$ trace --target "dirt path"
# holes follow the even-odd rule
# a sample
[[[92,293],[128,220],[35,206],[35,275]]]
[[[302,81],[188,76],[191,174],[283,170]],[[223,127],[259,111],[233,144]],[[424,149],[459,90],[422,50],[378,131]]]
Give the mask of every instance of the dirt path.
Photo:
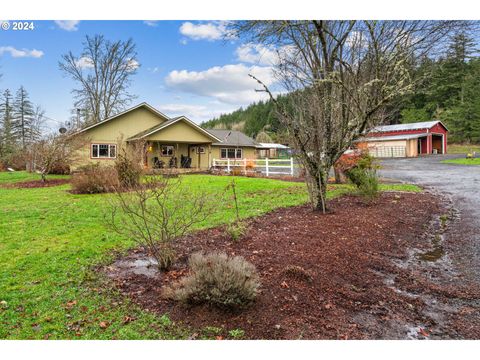
[[[440,240],[438,256],[428,263],[427,270],[433,274],[432,280],[441,288],[449,288],[450,292],[442,300],[434,299],[430,312],[432,316],[438,318],[439,328],[446,322],[458,332],[458,337],[479,339],[480,333],[480,300],[470,292],[478,292],[480,288],[480,167],[441,163],[443,159],[459,157],[459,155],[448,155],[417,158],[413,159],[394,159],[382,161],[382,169],[379,174],[384,177],[422,185],[438,196],[443,196],[451,202],[451,217],[448,227]]]

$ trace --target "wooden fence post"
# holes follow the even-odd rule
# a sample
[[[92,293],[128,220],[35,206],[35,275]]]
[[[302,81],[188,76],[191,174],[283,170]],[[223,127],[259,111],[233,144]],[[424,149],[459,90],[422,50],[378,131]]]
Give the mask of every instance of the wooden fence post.
[[[244,158],[244,175],[247,175],[247,160],[248,159]]]
[[[269,175],[269,159],[267,158],[265,158],[266,174],[267,178]]]
[[[227,171],[230,172],[230,160],[228,157],[227,162]]]
[[[294,166],[293,157],[291,157],[290,160],[290,173],[292,177],[294,174]]]

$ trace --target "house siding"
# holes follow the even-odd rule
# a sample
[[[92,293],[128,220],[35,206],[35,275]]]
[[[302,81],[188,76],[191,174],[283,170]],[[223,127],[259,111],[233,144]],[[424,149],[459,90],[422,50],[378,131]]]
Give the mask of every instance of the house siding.
[[[93,128],[87,130],[82,134],[86,139],[86,145],[80,150],[79,159],[70,167],[74,170],[81,166],[91,163],[112,164],[115,159],[105,158],[103,159],[91,158],[91,144],[95,143],[102,144],[118,144],[117,153],[126,146],[125,140],[130,137],[136,134],[140,131],[157,125],[167,120],[144,107],[140,107],[119,116],[119,117],[108,121]]]
[[[179,119],[178,121],[159,129],[155,132],[142,138],[146,142],[147,148],[145,160],[145,165],[149,168],[153,168],[155,156],[163,161],[165,168],[169,165],[172,156],[161,156],[161,145],[170,145],[174,147],[173,157],[177,157],[177,167],[181,165],[181,155],[188,156],[192,159],[191,167],[206,170],[211,168],[213,158],[220,159],[220,148],[235,148],[235,146],[221,145],[215,146],[211,145],[216,140],[214,136],[210,137],[204,130],[198,129],[187,120]],[[128,139],[157,126],[170,119],[156,113],[145,106],[140,106],[126,112],[119,116],[86,130],[82,134],[87,140],[85,147],[80,151],[79,158],[71,167],[74,171],[84,165],[91,163],[99,163],[105,165],[113,165],[115,160],[111,158],[91,158],[91,144],[117,144],[117,154],[128,146]],[[256,158],[256,150],[254,146],[240,146],[243,151],[243,158],[252,159]],[[197,146],[202,146],[206,148],[204,154],[198,154],[196,150]]]

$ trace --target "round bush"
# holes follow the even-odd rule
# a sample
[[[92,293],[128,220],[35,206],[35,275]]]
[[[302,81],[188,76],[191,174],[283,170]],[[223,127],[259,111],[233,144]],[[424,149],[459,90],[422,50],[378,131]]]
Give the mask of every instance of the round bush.
[[[189,265],[191,270],[191,274],[183,278],[171,289],[170,296],[175,299],[189,304],[205,303],[223,308],[240,308],[245,306],[252,302],[256,296],[260,285],[259,278],[254,265],[239,256],[229,257],[224,253],[215,252],[210,254],[196,253],[189,258]]]

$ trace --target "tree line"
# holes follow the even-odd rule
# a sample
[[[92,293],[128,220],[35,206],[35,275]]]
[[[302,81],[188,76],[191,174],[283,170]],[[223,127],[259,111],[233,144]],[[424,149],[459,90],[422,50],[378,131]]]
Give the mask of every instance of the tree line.
[[[135,97],[129,90],[132,78],[140,65],[136,57],[135,45],[132,39],[111,41],[101,35],[85,36],[82,52],[77,55],[70,52],[63,55],[58,64],[60,71],[74,81],[76,87],[72,90],[73,100],[72,118],[58,121],[59,127],[64,128],[61,135],[56,129],[43,128],[45,112],[41,107],[33,104],[26,89],[22,85],[14,94],[9,88],[0,93],[0,169],[8,167],[40,171],[43,175],[55,168],[63,172],[68,165],[66,140],[69,134],[80,128],[99,122],[125,109]],[[58,151],[63,155],[63,159],[58,158]]]
[[[0,164],[11,166],[20,165],[19,163],[24,161],[22,156],[30,146],[39,140],[42,136],[42,129],[44,122],[44,117],[45,111],[38,105],[33,104],[26,89],[22,86],[14,93],[9,89],[5,89],[0,96]]]
[[[465,143],[480,143],[480,57],[477,51],[477,43],[465,33],[458,33],[450,37],[447,47],[440,55],[422,57],[411,62],[409,70],[413,86],[412,90],[406,94],[399,95],[389,104],[384,123],[389,124],[407,123],[434,120],[440,120],[446,124],[450,131],[449,137],[452,142]],[[280,142],[284,142],[287,138],[284,127],[279,120],[273,102],[269,100],[255,103],[228,114],[223,114],[202,124],[206,128],[220,128],[241,130],[250,136]],[[288,102],[289,95],[277,96],[278,102],[284,103]]]

